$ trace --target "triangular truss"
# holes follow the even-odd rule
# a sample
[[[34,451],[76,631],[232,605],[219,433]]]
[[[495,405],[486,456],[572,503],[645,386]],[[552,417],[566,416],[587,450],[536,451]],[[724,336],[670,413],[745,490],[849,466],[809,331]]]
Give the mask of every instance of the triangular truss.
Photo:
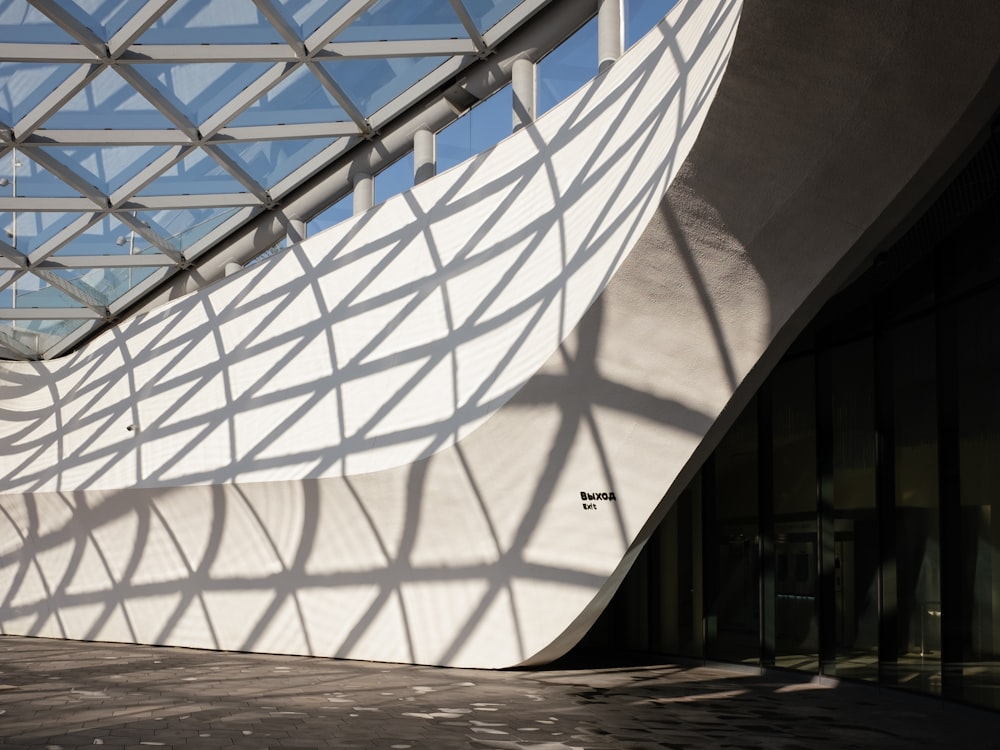
[[[194,265],[208,249],[277,203],[358,143],[375,138],[394,119],[470,65],[489,56],[499,42],[541,10],[551,0],[328,0],[310,3],[293,0],[10,0],[0,5],[0,358],[30,359],[58,356],[110,321],[169,276]]]

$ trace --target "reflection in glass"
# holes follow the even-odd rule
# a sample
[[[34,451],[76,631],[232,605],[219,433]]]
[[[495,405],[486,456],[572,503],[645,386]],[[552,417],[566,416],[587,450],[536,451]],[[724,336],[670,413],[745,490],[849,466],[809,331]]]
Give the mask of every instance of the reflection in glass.
[[[1000,306],[996,301],[996,291],[988,291],[964,301],[959,310],[959,372],[958,393],[961,545],[955,552],[962,558],[961,615],[965,641],[962,670],[963,699],[1000,709],[1000,397],[998,393],[1000,366]]]
[[[934,321],[929,315],[892,330],[892,380],[895,459],[896,604],[897,652],[896,683],[926,692],[941,693],[941,618],[938,477],[938,451],[937,388]]]
[[[660,652],[695,657],[703,655],[701,592],[702,588],[701,501],[700,483],[696,478],[676,501],[654,535],[651,545],[655,542],[658,558],[658,577],[654,577],[659,587],[659,595],[649,605],[658,609],[651,621],[660,625],[651,635],[651,649]]]
[[[171,210],[145,212],[141,211],[136,213],[137,219],[162,238],[171,247],[181,253],[189,249],[230,218],[240,212],[239,208],[218,208]],[[144,252],[149,245],[147,241],[137,235],[135,239],[135,252]]]
[[[817,536],[815,359],[810,355],[785,362],[777,368],[772,376],[773,479],[775,574],[775,664],[782,667],[814,671],[818,670]]]
[[[755,404],[750,403],[721,442],[715,452],[715,552],[718,587],[716,591],[706,593],[711,599],[715,622],[710,628],[711,638],[707,645],[710,657],[733,661],[756,662],[759,657],[758,537],[757,476],[757,425]]]
[[[831,357],[833,433],[833,495],[835,520],[834,587],[836,621],[837,675],[876,681],[878,675],[878,629],[879,543],[876,507],[874,373],[873,341],[870,337],[834,350]]]

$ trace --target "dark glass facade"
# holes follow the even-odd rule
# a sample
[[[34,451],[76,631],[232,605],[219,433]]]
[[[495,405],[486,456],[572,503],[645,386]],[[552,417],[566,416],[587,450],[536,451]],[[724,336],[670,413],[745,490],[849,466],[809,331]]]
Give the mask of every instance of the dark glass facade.
[[[995,133],[900,239],[836,296],[807,328],[736,421],[658,529],[583,647],[640,650],[811,672],[910,689],[1000,710],[1000,140]]]

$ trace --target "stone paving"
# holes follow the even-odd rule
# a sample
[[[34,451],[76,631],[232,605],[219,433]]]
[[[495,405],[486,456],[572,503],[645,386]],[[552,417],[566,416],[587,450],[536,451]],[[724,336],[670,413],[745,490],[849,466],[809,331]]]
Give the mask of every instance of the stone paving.
[[[785,673],[763,676],[707,666],[644,664],[623,667],[567,666],[544,670],[492,671],[446,669],[311,658],[210,652],[186,649],[87,643],[0,636],[0,747],[5,748],[220,748],[383,748],[392,750],[466,748],[561,750],[572,748],[782,748],[801,750],[824,748],[1000,748],[1000,715],[923,697],[861,685],[801,682]]]

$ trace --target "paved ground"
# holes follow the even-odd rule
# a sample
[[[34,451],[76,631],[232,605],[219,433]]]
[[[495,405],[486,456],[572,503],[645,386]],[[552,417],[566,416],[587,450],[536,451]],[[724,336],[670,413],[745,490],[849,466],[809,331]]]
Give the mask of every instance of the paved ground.
[[[228,654],[182,649],[83,643],[1,636],[0,641],[0,748],[149,747],[220,748],[478,748],[560,750],[568,748],[911,748],[916,747],[977,748],[1000,747],[1000,715],[861,685],[795,683],[783,674],[763,677],[703,666],[647,665],[498,672],[430,668],[264,655]]]

